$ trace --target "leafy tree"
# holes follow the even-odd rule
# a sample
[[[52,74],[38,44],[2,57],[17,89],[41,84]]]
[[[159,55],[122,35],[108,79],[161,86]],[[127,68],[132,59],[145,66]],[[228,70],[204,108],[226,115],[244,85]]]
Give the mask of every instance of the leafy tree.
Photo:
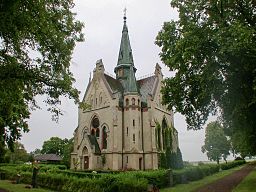
[[[232,137],[232,142],[240,143],[244,140],[248,153],[252,154],[256,154],[256,56],[256,24],[256,6],[255,1],[249,0],[201,0],[197,1],[181,0],[172,0],[171,5],[179,11],[179,19],[176,21],[166,22],[156,38],[156,44],[161,47],[161,51],[160,56],[162,60],[170,69],[176,73],[174,77],[168,78],[164,81],[163,96],[163,103],[168,105],[170,108],[174,107],[177,111],[184,115],[189,129],[200,129],[205,123],[209,114],[220,115],[222,122],[225,126],[225,132]],[[240,135],[233,140],[234,134]],[[239,148],[235,150],[239,152]]]
[[[223,128],[219,122],[215,121],[210,123],[209,123],[206,128],[205,135],[205,139],[204,144],[202,147],[202,152],[205,153],[206,151],[206,154],[209,160],[217,161],[218,165],[219,164],[219,160],[222,158],[226,161],[227,156],[229,155],[230,147],[230,143],[224,133],[224,132]]]
[[[25,149],[23,144],[19,143],[20,142],[15,142],[14,145],[13,151],[12,151],[9,149],[8,148],[4,158],[5,160],[5,162],[15,163],[22,162],[27,162],[29,159],[29,155]]]
[[[41,153],[44,154],[56,154],[62,157],[62,164],[65,164],[68,168],[70,165],[70,154],[73,150],[74,143],[74,139],[73,138],[69,139],[65,138],[66,139],[62,139],[58,137],[51,137],[50,139],[44,142],[42,148]]]
[[[60,102],[60,96],[65,96],[73,99],[78,103],[78,90],[72,87],[72,84],[75,80],[69,69],[70,65],[71,57],[76,42],[84,40],[81,32],[83,24],[75,19],[75,15],[71,10],[74,6],[73,0],[46,0],[40,1],[28,0],[24,1],[16,0],[1,0],[0,3],[0,95],[0,149],[7,144],[12,149],[15,141],[21,137],[21,132],[28,132],[29,130],[26,119],[30,118],[30,110],[38,108],[35,100],[35,96],[40,95],[48,95],[45,101],[49,106],[49,111],[53,112],[54,120],[61,114],[59,107]]]
[[[43,154],[55,154],[60,156],[63,157],[64,151],[64,149],[68,142],[68,139],[62,139],[58,137],[52,137],[49,139],[50,140],[44,141],[41,152]]]
[[[64,147],[63,154],[63,158],[62,163],[68,167],[70,167],[71,161],[71,152],[73,151],[74,143],[74,138],[71,138],[71,140],[70,138]]]

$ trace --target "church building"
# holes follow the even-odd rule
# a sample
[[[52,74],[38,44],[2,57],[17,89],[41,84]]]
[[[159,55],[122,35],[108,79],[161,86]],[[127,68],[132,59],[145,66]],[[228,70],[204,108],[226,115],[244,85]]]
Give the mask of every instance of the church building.
[[[161,104],[161,89],[163,77],[160,66],[156,64],[153,75],[137,80],[135,74],[137,70],[135,66],[126,23],[126,16],[124,16],[124,22],[122,32],[121,42],[117,64],[114,70],[115,78],[105,72],[104,66],[102,60],[97,60],[95,68],[93,72],[93,76],[88,85],[82,102],[89,106],[86,110],[79,108],[78,126],[74,132],[74,149],[71,155],[71,168],[81,170],[88,169],[95,170],[100,169],[123,170],[139,170],[158,169],[160,164],[160,155],[168,146],[172,152],[176,152],[178,148],[178,134],[173,125],[174,121],[174,113]]]

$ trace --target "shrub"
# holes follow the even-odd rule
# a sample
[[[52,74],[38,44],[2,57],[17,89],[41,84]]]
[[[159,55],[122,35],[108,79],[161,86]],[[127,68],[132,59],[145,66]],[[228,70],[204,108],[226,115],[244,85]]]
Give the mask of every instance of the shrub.
[[[224,163],[220,164],[220,168],[223,170],[231,169],[232,168],[246,163],[246,161],[244,160],[236,160],[238,161],[227,162],[229,163]]]

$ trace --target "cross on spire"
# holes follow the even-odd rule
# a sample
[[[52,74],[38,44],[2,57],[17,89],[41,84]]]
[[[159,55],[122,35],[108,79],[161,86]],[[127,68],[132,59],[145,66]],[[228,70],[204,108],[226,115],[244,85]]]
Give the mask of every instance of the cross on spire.
[[[126,18],[127,8],[125,6],[123,13],[124,11],[124,17],[123,17],[126,22]]]

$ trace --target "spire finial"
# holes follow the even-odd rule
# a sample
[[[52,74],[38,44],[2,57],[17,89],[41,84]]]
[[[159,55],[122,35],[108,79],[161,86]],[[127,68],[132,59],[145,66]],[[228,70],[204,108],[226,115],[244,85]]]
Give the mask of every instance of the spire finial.
[[[127,9],[125,6],[124,11],[124,18],[123,16],[124,20],[125,22],[127,17],[126,16]]]

